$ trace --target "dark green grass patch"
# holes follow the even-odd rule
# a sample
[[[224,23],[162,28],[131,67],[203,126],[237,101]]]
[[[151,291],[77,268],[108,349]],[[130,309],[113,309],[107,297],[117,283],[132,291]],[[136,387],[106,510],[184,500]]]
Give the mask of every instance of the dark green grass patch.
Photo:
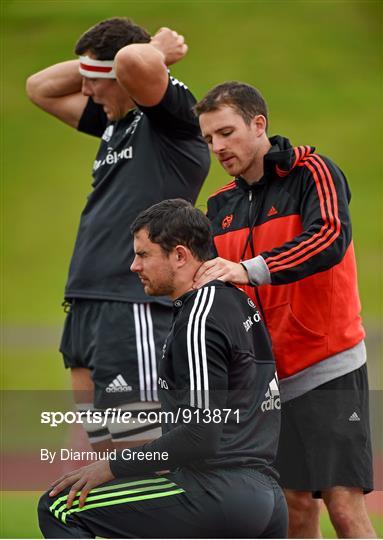
[[[116,15],[129,15],[153,33],[160,25],[174,27],[185,35],[190,47],[189,53],[183,62],[173,68],[174,75],[188,82],[199,98],[213,85],[227,79],[244,80],[259,87],[269,101],[271,132],[288,135],[294,144],[314,144],[321,153],[327,154],[346,171],[353,193],[352,210],[355,242],[358,255],[361,293],[366,314],[376,317],[380,314],[381,282],[379,275],[382,261],[381,238],[382,161],[381,156],[382,130],[381,81],[382,50],[380,44],[381,4],[374,2],[197,2],[81,2],[12,0],[3,2],[3,83],[4,87],[2,141],[4,157],[3,171],[3,292],[3,321],[33,323],[37,321],[47,323],[60,321],[59,308],[80,213],[90,188],[90,170],[97,145],[97,140],[79,134],[41,112],[28,101],[23,90],[28,75],[52,63],[73,57],[73,44],[82,32],[100,19]],[[208,194],[231,179],[214,163],[198,202],[201,207],[205,207]]]

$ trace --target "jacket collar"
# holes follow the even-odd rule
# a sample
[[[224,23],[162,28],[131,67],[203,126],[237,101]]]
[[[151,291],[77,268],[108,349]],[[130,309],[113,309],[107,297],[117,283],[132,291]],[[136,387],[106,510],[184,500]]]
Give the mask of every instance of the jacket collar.
[[[286,176],[300,163],[316,150],[311,146],[305,146],[293,147],[288,138],[277,135],[270,138],[271,147],[268,152],[264,157],[264,176],[257,182],[251,186],[241,177],[237,177],[235,180],[238,186],[245,190],[256,189],[263,187],[267,181],[267,178],[272,177],[282,178]]]

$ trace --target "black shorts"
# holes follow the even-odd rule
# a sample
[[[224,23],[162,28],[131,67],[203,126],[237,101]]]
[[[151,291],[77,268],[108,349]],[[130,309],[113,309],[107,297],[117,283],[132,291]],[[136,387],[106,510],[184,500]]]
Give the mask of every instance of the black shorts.
[[[337,486],[361,488],[366,494],[373,489],[373,478],[372,455],[369,418],[369,397],[366,363],[357,370],[328,382],[298,397],[282,404],[282,414],[281,431],[277,459],[274,465],[280,474],[280,483],[283,488],[302,491],[312,491],[314,497],[321,497],[321,491]]]
[[[74,299],[66,319],[60,348],[66,368],[84,367],[90,369],[95,386],[94,405],[99,408],[113,407],[128,403],[140,401],[158,401],[157,388],[157,364],[172,321],[172,308],[155,303],[146,303],[142,304],[123,302]]]
[[[228,470],[220,469],[199,473],[182,470],[167,475],[119,479],[90,491],[84,507],[79,511],[77,496],[71,513],[65,507],[67,491],[52,499],[46,493],[39,501],[39,525],[45,538],[155,538],[285,538],[287,534],[287,507],[282,491],[275,480],[252,469],[233,468]]]

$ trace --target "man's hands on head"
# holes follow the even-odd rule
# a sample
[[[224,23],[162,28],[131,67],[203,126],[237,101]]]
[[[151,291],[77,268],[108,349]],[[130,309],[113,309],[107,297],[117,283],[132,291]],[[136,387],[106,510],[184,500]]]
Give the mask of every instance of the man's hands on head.
[[[115,57],[114,64],[118,83],[122,86],[133,101],[142,106],[152,107],[160,103],[168,87],[169,77],[167,67],[183,58],[188,50],[184,42],[184,38],[168,28],[161,28],[152,38],[150,43],[133,43],[124,47],[118,51]]]
[[[188,50],[188,46],[186,44],[183,36],[178,34],[177,32],[165,27],[161,27],[151,39],[151,45],[160,51],[164,56],[164,61],[167,66],[174,64],[185,56]]]
[[[67,487],[71,486],[67,500],[67,509],[72,506],[76,493],[80,491],[79,504],[79,508],[83,507],[87,496],[90,490],[98,486],[115,478],[110,469],[108,461],[104,460],[101,460],[73,471],[62,476],[52,484],[52,489],[49,494],[51,496],[55,496]]]
[[[237,263],[218,257],[202,264],[194,276],[193,288],[199,288],[211,281],[217,279],[227,282],[232,282],[238,284],[249,284],[249,279],[247,271],[240,263]]]

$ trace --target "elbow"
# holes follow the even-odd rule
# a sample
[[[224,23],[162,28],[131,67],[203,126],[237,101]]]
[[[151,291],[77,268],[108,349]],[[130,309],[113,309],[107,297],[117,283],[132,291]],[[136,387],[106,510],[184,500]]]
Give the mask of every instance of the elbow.
[[[114,66],[117,78],[122,81],[127,79],[128,77],[133,79],[137,74],[139,70],[142,65],[142,60],[139,53],[139,47],[135,44],[134,44],[121,48],[117,53],[114,60]]]
[[[147,43],[135,43],[122,48],[117,53],[114,60],[114,66],[117,78],[122,84],[136,81],[138,77],[145,76],[152,73],[158,73],[158,70],[162,67],[166,72],[166,67],[164,63],[164,56],[159,50]]]

